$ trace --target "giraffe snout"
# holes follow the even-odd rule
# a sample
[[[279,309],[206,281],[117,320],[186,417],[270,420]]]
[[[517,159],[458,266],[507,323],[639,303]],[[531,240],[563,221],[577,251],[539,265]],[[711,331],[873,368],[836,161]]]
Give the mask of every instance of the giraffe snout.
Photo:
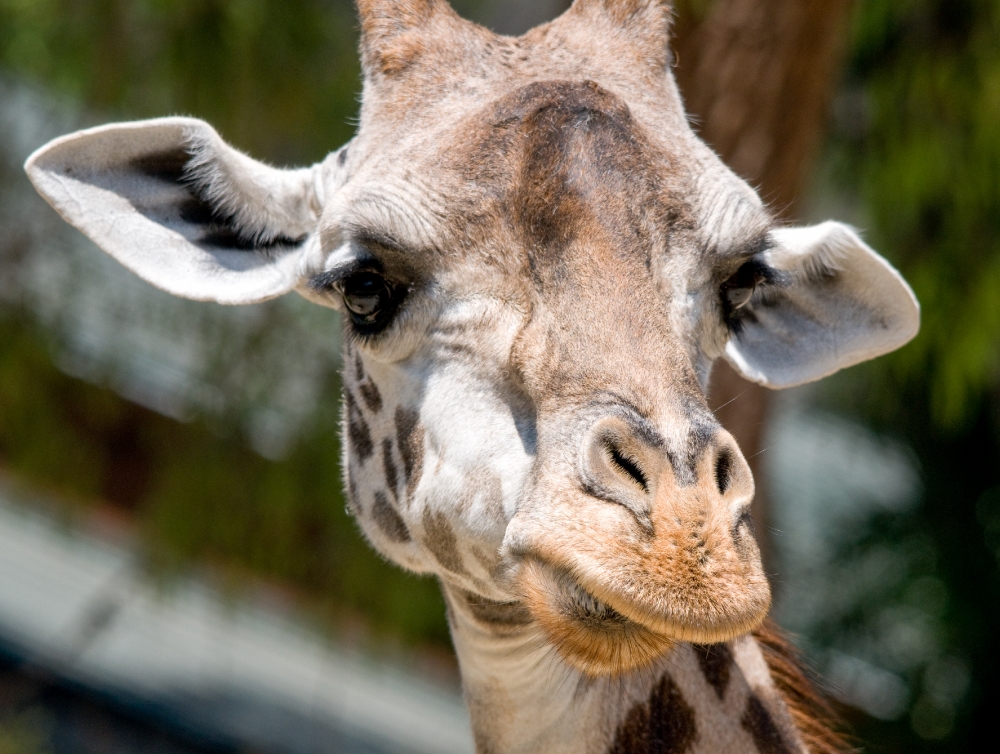
[[[733,438],[713,421],[691,421],[670,437],[633,411],[613,409],[591,423],[583,433],[574,468],[564,465],[561,473],[540,473],[538,491],[515,517],[508,532],[509,553],[521,559],[520,584],[527,607],[565,659],[589,675],[618,674],[647,663],[677,642],[716,643],[734,638],[757,627],[769,608],[770,592],[747,515],[755,491],[751,472]]]
[[[714,428],[707,441],[704,431],[689,440],[684,450],[670,450],[661,436],[642,423],[632,422],[619,416],[600,418],[585,435],[580,455],[580,474],[584,489],[592,496],[623,507],[630,512],[642,530],[651,537],[656,534],[658,518],[673,519],[675,525],[693,513],[696,519],[700,513],[688,509],[690,500],[695,500],[703,518],[707,508],[731,521],[731,529],[735,543],[742,539],[741,527],[749,527],[749,507],[754,495],[754,482],[749,466],[731,435],[720,427]]]

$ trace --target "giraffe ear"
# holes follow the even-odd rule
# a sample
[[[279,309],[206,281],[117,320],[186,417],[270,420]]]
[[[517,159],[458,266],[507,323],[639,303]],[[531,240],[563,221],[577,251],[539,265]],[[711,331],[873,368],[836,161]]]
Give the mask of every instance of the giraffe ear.
[[[628,46],[642,53],[636,62],[651,63],[658,69],[665,67],[670,59],[668,45],[674,3],[670,0],[575,0],[565,17],[577,19],[586,27],[588,38],[592,37],[595,28],[603,28],[612,38],[616,37],[623,40]],[[601,40],[605,43],[611,40]]]
[[[358,0],[357,4],[361,25],[361,57],[366,76],[370,78],[373,74],[380,73],[390,75],[406,68],[421,54],[427,42],[422,32],[437,12],[445,10],[454,16],[446,0]]]
[[[324,163],[302,170],[280,170],[261,164],[227,145],[209,125],[197,119],[176,117],[104,126],[61,137],[40,148],[27,161],[24,169],[40,194],[66,219],[112,256],[148,282],[178,296],[230,304],[252,303],[286,293],[296,286],[317,248],[315,233],[324,194],[342,179],[336,153]]]
[[[655,19],[668,19],[673,11],[674,3],[670,0],[574,0],[573,6],[579,10],[587,12],[599,12],[607,14],[614,22],[620,25],[639,26],[646,24]]]
[[[904,278],[883,258],[866,245],[852,229],[839,223],[828,222],[815,226],[772,231],[773,248],[765,254],[765,263],[777,270],[781,279],[766,286],[738,311],[725,352],[726,359],[747,379],[774,388],[784,388],[816,380],[841,369],[879,356],[903,346],[918,333],[920,319],[919,304]]]

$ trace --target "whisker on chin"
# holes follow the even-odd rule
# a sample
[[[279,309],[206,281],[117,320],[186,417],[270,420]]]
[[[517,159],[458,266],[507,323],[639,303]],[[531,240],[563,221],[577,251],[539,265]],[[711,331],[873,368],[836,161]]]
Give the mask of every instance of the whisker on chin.
[[[745,395],[749,390],[745,390],[725,403],[717,407],[711,409],[713,414],[729,405]]]

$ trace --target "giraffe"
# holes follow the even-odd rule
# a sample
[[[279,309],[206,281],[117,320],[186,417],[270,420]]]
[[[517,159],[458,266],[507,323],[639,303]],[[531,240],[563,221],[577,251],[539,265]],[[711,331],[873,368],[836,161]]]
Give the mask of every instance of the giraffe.
[[[460,18],[444,0],[359,0],[363,81],[360,121],[355,138],[316,165],[301,169],[272,168],[230,147],[206,122],[181,116],[103,126],[55,139],[27,159],[26,171],[37,189],[65,219],[145,280],[178,296],[241,305],[294,292],[339,312],[343,335],[343,463],[349,508],[369,543],[399,566],[440,579],[478,752],[586,752],[596,754],[837,752],[841,747],[791,649],[764,623],[771,599],[748,513],[755,486],[745,459],[705,403],[712,363],[723,357],[747,378],[776,389],[801,384],[898,348],[917,334],[920,308],[905,280],[849,227],[835,222],[797,228],[779,225],[753,190],[724,166],[690,129],[671,71],[668,43],[671,9],[668,0],[578,0],[560,17],[517,38],[500,36]]]

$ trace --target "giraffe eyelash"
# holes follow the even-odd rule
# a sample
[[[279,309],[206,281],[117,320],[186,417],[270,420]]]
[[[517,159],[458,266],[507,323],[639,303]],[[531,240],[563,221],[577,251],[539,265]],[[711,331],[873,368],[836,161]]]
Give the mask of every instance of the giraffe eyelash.
[[[754,317],[753,309],[760,306],[768,306],[777,301],[781,290],[791,282],[791,276],[787,273],[771,266],[758,254],[748,259],[725,281],[719,287],[719,297],[725,323],[733,334],[738,335],[745,326],[745,321]],[[744,290],[745,295],[739,304],[731,300],[731,294]]]

